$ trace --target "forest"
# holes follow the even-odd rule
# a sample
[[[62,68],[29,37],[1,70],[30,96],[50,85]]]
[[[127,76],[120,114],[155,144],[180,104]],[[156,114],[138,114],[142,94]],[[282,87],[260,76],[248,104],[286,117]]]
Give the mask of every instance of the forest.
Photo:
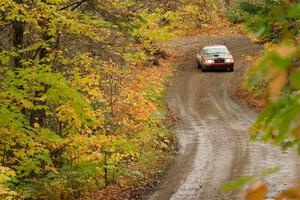
[[[263,47],[263,51],[258,58],[254,58],[252,66],[245,72],[241,89],[247,98],[254,98],[260,105],[260,114],[250,128],[252,132],[252,139],[274,144],[284,149],[297,148],[300,155],[300,70],[299,66],[300,50],[299,40],[300,24],[300,2],[293,0],[214,1],[206,0],[159,0],[155,1],[127,0],[1,0],[0,5],[0,180],[0,199],[133,199],[154,187],[155,181],[165,173],[176,159],[176,154],[179,148],[175,130],[176,123],[180,120],[167,104],[166,95],[170,83],[175,75],[180,69],[178,56],[167,53],[160,48],[161,44],[176,38],[206,35],[212,35],[212,29],[220,27],[228,34],[236,30],[252,38],[254,42]],[[300,199],[300,188],[296,186],[280,193],[276,199]],[[259,186],[248,193],[247,199],[264,199],[267,187],[262,181]],[[231,190],[253,181],[254,177],[248,177],[228,184],[227,189]]]

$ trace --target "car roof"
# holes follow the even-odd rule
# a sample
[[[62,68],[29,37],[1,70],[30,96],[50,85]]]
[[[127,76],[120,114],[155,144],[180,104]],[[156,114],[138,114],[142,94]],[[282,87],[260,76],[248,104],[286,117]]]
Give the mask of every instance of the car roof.
[[[226,48],[226,49],[228,48],[224,45],[206,45],[208,46],[204,46],[203,49],[217,48]]]

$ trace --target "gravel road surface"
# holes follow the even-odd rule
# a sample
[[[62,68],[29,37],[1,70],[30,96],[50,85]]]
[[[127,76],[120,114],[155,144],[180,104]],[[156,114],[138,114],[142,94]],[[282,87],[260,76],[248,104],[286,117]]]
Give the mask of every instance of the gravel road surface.
[[[258,55],[260,47],[252,43],[247,37],[239,35],[218,37],[187,38],[171,41],[163,47],[170,51],[179,52],[182,56],[182,66],[184,70],[175,77],[168,94],[168,102],[170,107],[179,114],[181,121],[176,128],[177,136],[179,140],[180,148],[176,161],[165,180],[156,191],[146,198],[152,200],[165,200],[169,199],[178,200],[192,200],[196,199],[211,200],[238,200],[243,199],[243,192],[239,191],[224,193],[219,192],[219,188],[225,183],[243,176],[257,174],[264,168],[281,167],[280,172],[272,175],[265,180],[271,189],[267,199],[272,199],[281,190],[290,186],[300,174],[300,163],[295,151],[285,152],[276,147],[258,142],[250,142],[247,129],[254,120],[257,114],[248,108],[246,104],[235,97],[232,92],[234,85],[239,83],[243,70],[248,64],[244,56],[251,55]],[[225,43],[235,58],[236,66],[235,72],[207,72],[203,73],[196,68],[195,57],[196,52],[205,44],[223,44]]]

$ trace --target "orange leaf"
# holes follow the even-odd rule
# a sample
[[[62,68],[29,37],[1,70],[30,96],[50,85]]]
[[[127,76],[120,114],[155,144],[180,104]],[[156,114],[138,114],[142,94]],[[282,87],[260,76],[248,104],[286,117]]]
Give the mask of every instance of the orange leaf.
[[[270,82],[269,87],[270,97],[276,97],[280,95],[282,89],[285,85],[287,82],[287,72],[283,70],[279,70],[275,75],[274,79]]]
[[[257,181],[258,182],[254,182],[250,187],[248,191],[247,190],[246,200],[264,200],[268,190],[265,184],[261,182]]]
[[[300,186],[298,187],[283,191],[280,195],[275,198],[275,200],[299,200],[300,198]]]
[[[277,54],[282,58],[287,58],[289,57],[297,51],[298,50],[294,47],[285,45],[286,46],[281,46],[276,49]]]

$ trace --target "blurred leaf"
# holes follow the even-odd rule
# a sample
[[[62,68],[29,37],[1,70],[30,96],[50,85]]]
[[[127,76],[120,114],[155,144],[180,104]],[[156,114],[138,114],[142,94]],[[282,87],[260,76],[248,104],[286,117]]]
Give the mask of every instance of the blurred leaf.
[[[286,190],[280,193],[280,195],[279,195],[274,199],[277,200],[299,200],[300,198],[300,187],[296,187],[288,190]]]
[[[246,176],[244,177],[237,179],[239,180],[232,181],[223,185],[221,189],[221,191],[226,192],[226,191],[230,191],[240,188],[245,185],[251,182],[254,178],[254,176]]]
[[[263,177],[267,177],[271,175],[280,171],[280,168],[279,167],[276,167],[272,168],[264,169],[261,173],[262,178]]]
[[[245,200],[264,200],[266,196],[268,190],[265,184],[261,182],[257,181],[252,184],[251,185],[247,192]]]
[[[298,70],[294,72],[290,75],[292,85],[298,89],[300,89],[300,71]]]

